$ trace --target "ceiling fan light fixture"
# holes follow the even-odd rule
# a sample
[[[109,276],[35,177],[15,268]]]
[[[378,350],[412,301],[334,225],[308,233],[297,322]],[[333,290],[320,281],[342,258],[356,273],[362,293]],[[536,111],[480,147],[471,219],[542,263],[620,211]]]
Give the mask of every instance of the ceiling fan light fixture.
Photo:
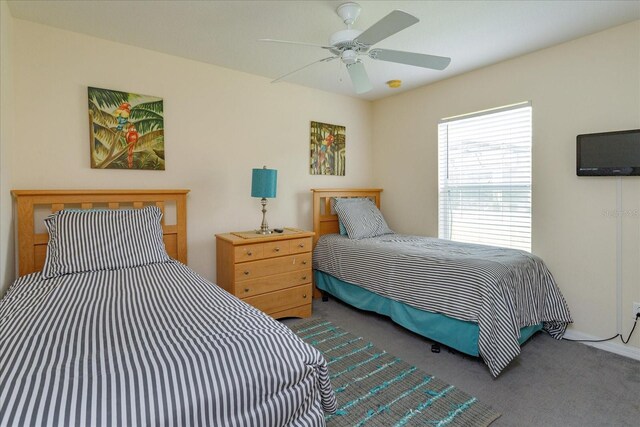
[[[348,50],[342,51],[341,58],[343,62],[344,63],[348,65],[353,64],[357,62],[357,53],[353,50]]]
[[[390,80],[385,83],[387,84],[389,88],[395,89],[400,87],[402,83],[402,81],[400,80]]]

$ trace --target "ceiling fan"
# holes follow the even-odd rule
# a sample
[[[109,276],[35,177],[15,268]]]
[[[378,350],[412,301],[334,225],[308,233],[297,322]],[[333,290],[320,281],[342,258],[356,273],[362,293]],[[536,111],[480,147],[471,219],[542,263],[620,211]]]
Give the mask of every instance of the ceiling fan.
[[[346,66],[355,90],[359,94],[367,92],[372,89],[372,85],[367,74],[363,63],[360,57],[367,56],[372,59],[404,64],[443,71],[449,64],[451,59],[446,57],[378,48],[370,49],[373,45],[402,30],[418,22],[419,18],[399,10],[394,10],[364,31],[352,28],[353,24],[359,15],[362,7],[352,1],[339,6],[336,11],[348,28],[338,31],[331,35],[328,45],[322,45],[300,42],[270,39],[260,39],[260,41],[293,44],[318,47],[328,50],[333,55],[318,60],[292,71],[277,78],[273,82],[279,81],[312,65],[322,62],[328,62],[339,58]]]

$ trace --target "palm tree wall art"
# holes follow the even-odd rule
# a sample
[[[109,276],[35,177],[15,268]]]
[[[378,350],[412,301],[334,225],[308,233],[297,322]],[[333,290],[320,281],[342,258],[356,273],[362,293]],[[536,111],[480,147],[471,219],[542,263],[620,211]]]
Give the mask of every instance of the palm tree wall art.
[[[313,175],[334,175],[345,176],[346,136],[346,128],[343,126],[311,121],[310,132],[310,173]]]
[[[88,87],[88,100],[91,150],[91,168],[104,169],[132,169],[165,170],[163,107],[163,98],[99,88]]]

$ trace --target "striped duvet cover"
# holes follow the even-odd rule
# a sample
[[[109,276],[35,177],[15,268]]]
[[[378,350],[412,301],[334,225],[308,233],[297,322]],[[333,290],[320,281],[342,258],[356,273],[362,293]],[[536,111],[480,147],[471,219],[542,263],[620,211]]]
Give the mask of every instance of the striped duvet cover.
[[[335,398],[328,378],[326,362],[318,351],[303,342],[286,327],[237,299],[177,261],[138,267],[67,275],[43,281],[38,273],[19,278],[0,302],[0,426],[61,425],[70,426],[324,426],[324,411],[335,411]]]
[[[381,296],[401,302],[416,308],[443,314],[464,321],[477,322],[479,327],[478,347],[480,354],[495,377],[520,353],[520,328],[541,323],[554,338],[560,339],[572,320],[566,303],[551,274],[541,259],[524,251],[488,246],[461,243],[433,238],[390,234],[356,241],[337,234],[329,234],[321,237],[313,253],[313,268],[329,274],[343,281],[360,286]]]

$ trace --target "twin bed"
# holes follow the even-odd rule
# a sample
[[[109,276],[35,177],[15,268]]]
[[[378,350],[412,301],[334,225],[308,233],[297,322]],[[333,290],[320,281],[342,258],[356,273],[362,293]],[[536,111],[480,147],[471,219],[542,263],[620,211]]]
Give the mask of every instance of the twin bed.
[[[271,426],[324,426],[324,412],[334,412],[336,403],[323,356],[292,333],[288,328],[197,275],[186,266],[186,190],[174,191],[13,191],[17,208],[20,276],[0,302],[0,425],[144,426],[148,425]],[[49,232],[36,232],[38,208],[44,206],[56,214],[44,219]],[[172,207],[176,222],[166,225],[164,212]]]
[[[313,260],[315,286],[320,290],[358,308],[384,314],[409,330],[472,356],[481,356],[495,377],[520,353],[520,345],[541,328],[560,339],[571,319],[566,303],[546,266],[538,257],[523,251],[480,245],[467,244],[432,238],[394,234],[389,230],[378,212],[367,218],[363,227],[354,229],[357,235],[367,228],[379,229],[369,238],[354,238],[340,227],[335,200],[371,199],[369,211],[380,207],[380,189],[314,189],[313,194],[313,219],[316,243]],[[348,220],[357,223],[358,215]]]

